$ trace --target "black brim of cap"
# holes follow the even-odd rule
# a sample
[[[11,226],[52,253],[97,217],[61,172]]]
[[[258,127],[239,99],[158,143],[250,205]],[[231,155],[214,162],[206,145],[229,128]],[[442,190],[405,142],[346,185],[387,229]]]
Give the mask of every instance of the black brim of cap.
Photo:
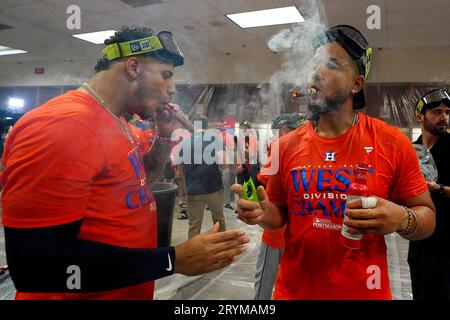
[[[363,88],[362,90],[355,94],[353,98],[353,109],[361,109],[365,107],[366,104],[364,90]]]
[[[427,104],[424,105],[421,112],[423,114],[426,110],[430,110],[435,108],[441,105],[442,104],[447,105],[445,106],[450,107],[450,100],[446,99],[443,99],[443,100]]]

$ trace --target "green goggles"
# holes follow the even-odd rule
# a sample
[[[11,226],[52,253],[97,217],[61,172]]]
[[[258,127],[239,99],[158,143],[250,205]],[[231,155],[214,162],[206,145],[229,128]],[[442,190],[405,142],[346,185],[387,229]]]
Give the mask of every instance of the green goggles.
[[[357,63],[359,72],[367,79],[370,70],[370,66],[372,55],[372,48],[368,46],[368,44],[364,37],[355,29],[350,26],[342,25],[329,29],[315,38],[312,44],[315,51],[322,45],[333,42],[338,42]]]
[[[450,96],[447,91],[446,91],[442,89],[436,89],[427,93],[421,98],[419,100],[416,106],[415,112],[416,116],[417,116],[430,107],[437,106],[442,103],[444,103],[448,106],[450,107]]]
[[[143,54],[152,53],[154,57],[172,61],[175,67],[180,66],[184,64],[184,56],[175,41],[171,32],[167,31],[162,31],[155,35],[135,40],[118,43],[114,43],[106,46],[102,51],[105,58],[109,61],[121,58]]]

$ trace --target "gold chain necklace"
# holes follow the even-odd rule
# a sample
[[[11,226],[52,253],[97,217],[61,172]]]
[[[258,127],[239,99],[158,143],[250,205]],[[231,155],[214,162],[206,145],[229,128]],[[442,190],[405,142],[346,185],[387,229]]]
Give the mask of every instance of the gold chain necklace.
[[[351,127],[355,126],[356,123],[359,117],[357,112],[355,112],[353,118],[352,124]],[[313,121],[313,125],[314,131],[318,132],[318,120],[314,120],[316,121]]]
[[[133,146],[135,146],[135,143],[132,137],[132,135],[128,127],[123,121],[120,117],[118,117],[108,108],[105,105],[104,99],[88,84],[88,83],[84,82],[80,85],[83,87],[91,93],[106,111],[108,111],[118,123],[121,128],[121,129],[124,134],[128,139]]]

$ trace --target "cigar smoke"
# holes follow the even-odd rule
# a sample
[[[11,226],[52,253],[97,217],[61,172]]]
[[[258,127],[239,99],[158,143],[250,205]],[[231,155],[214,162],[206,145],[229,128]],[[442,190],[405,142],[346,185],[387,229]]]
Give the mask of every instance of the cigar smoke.
[[[272,119],[283,111],[286,100],[284,99],[289,92],[290,99],[314,94],[316,91],[312,88],[307,89],[307,84],[311,81],[311,77],[315,67],[313,58],[315,53],[312,44],[313,39],[328,28],[325,23],[323,4],[319,1],[309,0],[304,0],[302,4],[297,6],[301,14],[305,17],[305,21],[301,23],[293,25],[291,28],[282,30],[271,38],[267,43],[268,47],[274,52],[282,54],[283,60],[281,68],[271,76],[266,87],[261,91],[261,95],[266,105],[271,106]],[[320,59],[326,59],[326,57],[320,57]]]

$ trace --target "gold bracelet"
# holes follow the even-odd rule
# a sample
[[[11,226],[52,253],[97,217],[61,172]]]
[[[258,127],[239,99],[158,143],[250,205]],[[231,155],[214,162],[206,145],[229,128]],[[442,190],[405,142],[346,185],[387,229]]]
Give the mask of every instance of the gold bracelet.
[[[406,211],[408,215],[408,223],[406,228],[402,230],[398,230],[397,232],[401,235],[404,236],[409,236],[415,234],[418,228],[418,220],[416,215],[414,211],[411,209],[405,206],[402,207],[406,210]],[[411,232],[412,220],[414,218],[416,222],[416,226],[414,230],[412,231]]]

